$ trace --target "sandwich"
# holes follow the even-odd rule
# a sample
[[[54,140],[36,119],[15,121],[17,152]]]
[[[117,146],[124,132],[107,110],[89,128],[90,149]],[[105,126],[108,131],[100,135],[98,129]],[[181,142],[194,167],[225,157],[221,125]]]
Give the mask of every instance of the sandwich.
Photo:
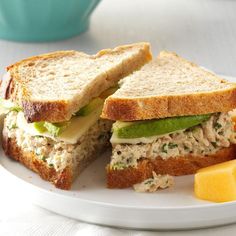
[[[167,177],[193,174],[200,168],[233,159],[235,155],[236,134],[234,130],[234,124],[231,118],[230,111],[236,107],[236,85],[225,80],[211,72],[200,67],[180,57],[174,53],[162,51],[157,58],[147,64],[137,71],[120,81],[121,86],[115,93],[107,98],[104,105],[101,118],[115,121],[112,127],[112,153],[111,160],[107,168],[107,187],[112,188],[124,188],[139,184],[157,183],[159,187],[166,188],[172,181]]]
[[[4,107],[6,115],[3,130],[3,148],[6,155],[23,164],[40,175],[45,180],[52,182],[57,188],[70,189],[74,178],[109,145],[109,138],[112,121],[99,118],[105,98],[115,91],[118,81],[125,76],[140,68],[152,58],[148,43],[138,43],[110,49],[103,50],[94,55],[89,55],[75,51],[60,51],[28,58],[7,67],[7,76],[1,83],[1,92],[2,98],[0,106]]]

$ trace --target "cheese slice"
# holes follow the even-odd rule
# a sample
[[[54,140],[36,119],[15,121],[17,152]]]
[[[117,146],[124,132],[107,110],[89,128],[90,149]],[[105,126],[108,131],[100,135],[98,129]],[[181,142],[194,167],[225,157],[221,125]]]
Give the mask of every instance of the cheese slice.
[[[55,137],[51,134],[48,132],[41,133],[35,128],[33,123],[27,123],[24,116],[23,112],[18,112],[17,119],[17,126],[21,129],[25,131],[27,133],[33,136],[37,136],[38,135],[48,137],[54,140],[59,141],[63,141],[67,143],[73,144],[77,143],[77,142],[83,134],[85,134],[88,129],[99,120],[102,109],[102,106],[99,106],[98,108],[86,116],[82,116],[74,117],[69,121],[70,123],[66,128],[59,136]]]
[[[162,136],[159,135],[159,136],[144,137],[138,138],[127,139],[125,138],[119,138],[115,132],[114,131],[110,140],[111,143],[125,143],[129,144],[146,143],[151,143],[155,141]]]

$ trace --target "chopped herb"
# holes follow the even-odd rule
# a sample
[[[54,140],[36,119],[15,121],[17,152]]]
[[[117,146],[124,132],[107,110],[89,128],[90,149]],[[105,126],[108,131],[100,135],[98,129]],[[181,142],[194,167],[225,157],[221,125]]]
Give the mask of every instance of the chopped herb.
[[[167,153],[166,146],[167,148],[167,144],[166,143],[162,146],[161,150],[163,153]]]
[[[13,111],[18,112],[22,110],[22,108],[15,106],[16,107],[12,107],[11,106],[10,111]]]
[[[217,133],[220,135],[223,135],[224,133],[225,132],[221,131]]]
[[[215,149],[217,147],[217,143],[215,142],[211,142],[211,143]]]
[[[37,150],[39,149],[36,149],[35,153],[38,157],[41,153]]]
[[[220,123],[216,122],[213,126],[214,126],[215,130],[217,130],[223,127],[222,126]]]
[[[48,165],[51,167],[53,167],[53,164],[51,163]]]
[[[8,130],[10,130],[18,128],[19,127],[15,124],[11,125],[13,126],[7,126]]]
[[[153,179],[149,179],[145,181],[144,184],[147,185],[153,183]]]
[[[101,134],[100,136],[99,134],[98,140],[105,140],[106,139],[106,135],[105,134]]]
[[[126,165],[125,164],[121,162],[119,162],[115,163],[112,167],[112,169],[116,170],[120,170],[126,168]]]
[[[189,148],[188,147],[184,145],[184,150],[189,150]]]
[[[19,127],[15,124],[13,124],[11,128],[11,129],[15,129]]]
[[[174,148],[178,147],[178,145],[174,143],[169,143],[168,146],[170,149],[174,149]]]
[[[36,135],[33,137],[38,138],[43,138],[45,136],[40,135]]]
[[[46,162],[47,157],[43,156],[42,157],[41,159],[45,162]],[[52,165],[53,167],[53,164],[49,164],[50,167]]]

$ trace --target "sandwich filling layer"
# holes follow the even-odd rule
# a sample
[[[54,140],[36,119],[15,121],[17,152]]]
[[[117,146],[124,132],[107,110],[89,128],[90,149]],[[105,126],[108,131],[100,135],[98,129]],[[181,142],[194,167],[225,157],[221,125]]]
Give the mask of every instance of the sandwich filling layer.
[[[4,132],[7,137],[15,140],[18,147],[20,147],[23,152],[28,152],[32,153],[40,160],[44,161],[49,167],[53,167],[57,171],[62,171],[68,166],[73,169],[73,173],[79,172],[79,167],[80,161],[87,162],[101,152],[104,147],[109,144],[110,132],[113,121],[100,119],[100,115],[105,98],[115,91],[118,87],[111,87],[100,94],[100,96],[92,99],[89,103],[76,112],[69,121],[55,123],[51,123],[44,121],[29,123],[26,120],[21,107],[19,107],[8,100],[0,99],[0,108],[6,115],[4,123]]]
[[[32,133],[28,132],[20,127],[18,122],[19,112],[11,111],[6,117],[4,126],[5,132],[9,138],[15,139],[18,146],[24,151],[33,153],[37,158],[46,162],[49,166],[54,168],[58,171],[61,171],[68,166],[72,167],[74,172],[78,167],[80,160],[90,157],[94,153],[101,151],[109,141],[111,125],[111,121],[99,119],[94,122],[79,138],[76,143],[67,142],[55,137],[53,138],[46,136],[42,134],[32,135]]]
[[[165,160],[169,158],[176,158],[189,155],[198,156],[202,156],[214,154],[220,149],[228,147],[232,144],[236,143],[236,134],[234,130],[234,124],[229,113],[214,113],[205,121],[199,124],[189,128],[162,135],[129,139],[124,139],[114,138],[114,133],[111,139],[113,147],[112,157],[110,165],[111,169],[123,169],[127,167],[136,167],[139,160],[144,158],[153,159],[159,157]]]
[[[154,192],[158,190],[159,189],[164,189],[173,186],[174,182],[174,180],[172,176],[168,175],[157,175],[153,170],[152,175],[152,177],[145,180],[140,183],[133,185],[134,190],[137,192]]]

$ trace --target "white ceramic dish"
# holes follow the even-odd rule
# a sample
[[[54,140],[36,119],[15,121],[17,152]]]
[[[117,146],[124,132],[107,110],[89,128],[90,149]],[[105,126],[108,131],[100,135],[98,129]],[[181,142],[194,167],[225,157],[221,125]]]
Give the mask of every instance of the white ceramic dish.
[[[22,190],[17,194],[23,194],[37,205],[65,216],[92,223],[118,227],[141,229],[179,229],[198,228],[221,225],[236,222],[236,202],[221,203],[219,204],[202,201],[195,198],[193,192],[193,176],[175,177],[175,187],[153,193],[136,193],[132,189],[116,190],[107,189],[105,185],[105,176],[104,167],[109,160],[109,153],[103,155],[84,171],[80,177],[74,183],[71,191],[65,191],[55,188],[49,183],[42,180],[35,174],[20,164],[5,157],[2,151],[0,153],[0,173],[4,173],[13,187]],[[230,79],[235,81],[236,79]]]

